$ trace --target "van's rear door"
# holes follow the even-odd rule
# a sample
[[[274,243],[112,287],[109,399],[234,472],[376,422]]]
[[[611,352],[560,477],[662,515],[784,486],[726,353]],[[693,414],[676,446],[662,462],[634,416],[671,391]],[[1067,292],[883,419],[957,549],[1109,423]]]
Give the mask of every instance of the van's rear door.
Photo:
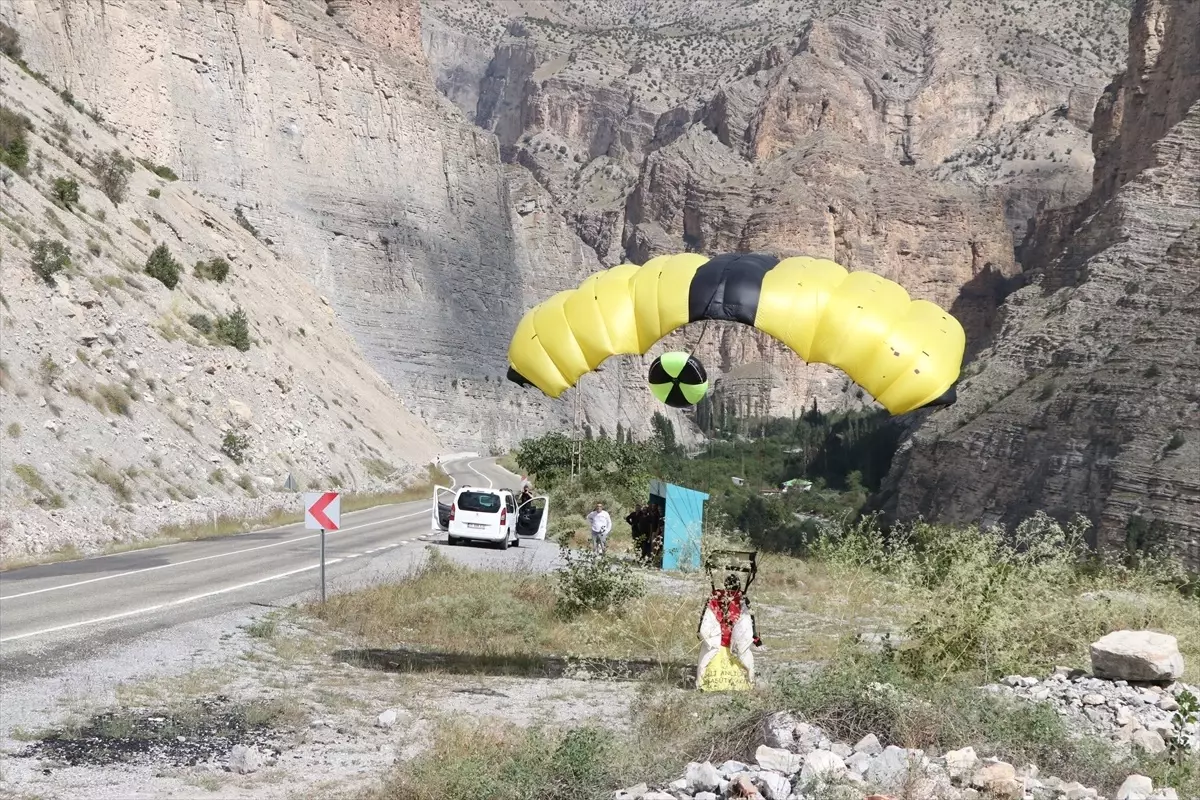
[[[500,520],[500,512],[503,507],[503,502],[500,494],[487,490],[476,490],[468,489],[460,492],[456,499],[455,522],[463,525],[467,530],[462,532],[468,535],[474,530],[482,531],[496,529]]]

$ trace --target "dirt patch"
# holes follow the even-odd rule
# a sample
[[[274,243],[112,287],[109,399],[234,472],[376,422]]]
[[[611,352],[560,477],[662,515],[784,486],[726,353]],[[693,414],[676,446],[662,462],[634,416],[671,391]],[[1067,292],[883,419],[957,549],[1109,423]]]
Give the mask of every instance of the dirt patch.
[[[365,648],[340,650],[333,654],[334,661],[391,672],[467,674],[550,679],[580,679],[629,680],[659,682],[681,688],[694,688],[695,665],[681,662],[664,662],[648,659],[575,658],[539,655],[483,655],[396,649]]]
[[[257,746],[263,752],[279,754],[278,742],[281,734],[298,724],[295,710],[277,701],[238,703],[225,696],[198,699],[188,705],[170,709],[121,709],[95,714],[77,727],[68,727],[47,732],[17,755],[21,757],[37,757],[69,766],[127,764],[190,766],[213,760],[223,760],[235,745]]]

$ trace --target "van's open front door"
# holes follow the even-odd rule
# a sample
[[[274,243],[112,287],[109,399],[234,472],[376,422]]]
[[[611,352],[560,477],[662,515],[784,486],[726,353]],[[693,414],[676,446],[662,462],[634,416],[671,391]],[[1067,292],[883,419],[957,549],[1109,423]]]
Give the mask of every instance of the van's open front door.
[[[449,516],[455,493],[452,488],[435,485],[433,489],[433,500],[431,512],[431,531],[448,531]]]
[[[542,540],[546,538],[549,514],[548,512],[549,500],[548,496],[534,497],[518,506],[517,532],[520,537]]]

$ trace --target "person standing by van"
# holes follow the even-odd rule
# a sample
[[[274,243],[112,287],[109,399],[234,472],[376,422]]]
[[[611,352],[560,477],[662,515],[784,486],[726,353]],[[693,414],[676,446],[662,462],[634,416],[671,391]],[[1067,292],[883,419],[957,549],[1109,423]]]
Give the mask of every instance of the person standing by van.
[[[610,516],[601,502],[596,502],[593,511],[586,516],[590,526],[593,552],[603,555],[606,549],[607,538],[611,530],[612,524]]]

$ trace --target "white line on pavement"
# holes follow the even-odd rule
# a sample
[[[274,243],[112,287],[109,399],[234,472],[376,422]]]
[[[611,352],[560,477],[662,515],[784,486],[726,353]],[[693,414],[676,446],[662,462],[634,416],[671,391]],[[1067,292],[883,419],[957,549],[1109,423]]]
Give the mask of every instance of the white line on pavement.
[[[101,623],[180,605],[213,596],[231,592],[319,568],[320,564],[314,564],[256,580],[183,598],[116,614],[61,625],[36,631],[0,638],[0,643],[12,641],[79,627]],[[342,561],[342,557],[325,561],[327,566]]]
[[[319,533],[293,538],[278,542],[165,564],[133,570],[11,595],[0,596],[0,601],[10,600],[48,592],[71,588],[106,580],[134,575],[156,570],[184,565],[281,546],[293,544],[318,537]],[[424,511],[399,516],[329,532],[325,535],[331,536],[422,515]]]

